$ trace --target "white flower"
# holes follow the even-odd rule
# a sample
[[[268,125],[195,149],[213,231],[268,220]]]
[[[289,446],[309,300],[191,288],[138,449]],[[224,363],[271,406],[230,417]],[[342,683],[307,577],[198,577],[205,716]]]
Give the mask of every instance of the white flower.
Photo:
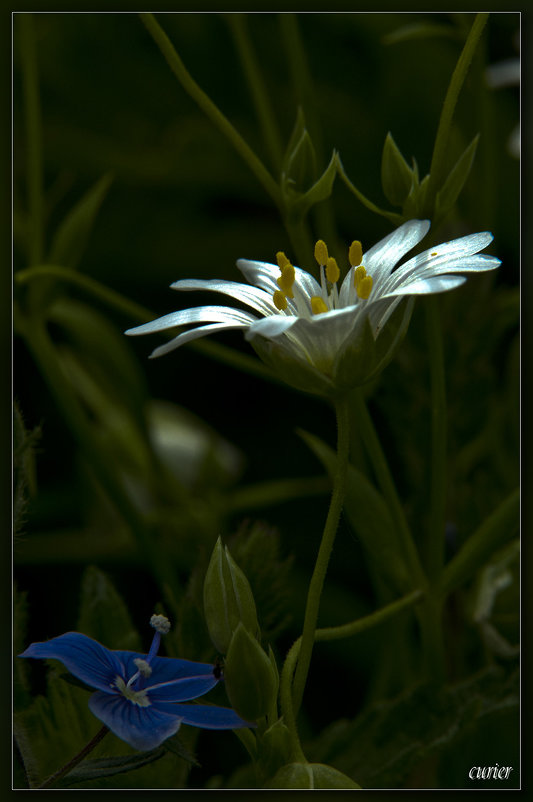
[[[311,392],[331,394],[342,388],[357,385],[373,377],[389,360],[408,323],[411,305],[404,309],[402,316],[391,318],[401,300],[408,296],[425,295],[453,289],[467,280],[461,273],[480,272],[496,268],[501,262],[496,258],[479,252],[493,240],[491,232],[473,234],[432,247],[397,267],[398,262],[423,239],[431,226],[428,220],[411,220],[401,226],[363,254],[360,242],[354,242],[349,250],[350,268],[339,287],[340,271],[334,258],[330,257],[324,242],[319,241],[314,250],[319,267],[320,284],[307,271],[292,266],[284,253],[277,253],[277,265],[241,259],[236,264],[250,284],[221,280],[183,279],[171,285],[173,289],[215,291],[228,295],[253,311],[224,306],[204,306],[178,311],[127,331],[130,336],[151,333],[190,324],[203,324],[182,332],[167,343],[155,349],[151,356],[160,356],[188,342],[220,330],[241,329],[264,361],[280,373],[291,384]]]

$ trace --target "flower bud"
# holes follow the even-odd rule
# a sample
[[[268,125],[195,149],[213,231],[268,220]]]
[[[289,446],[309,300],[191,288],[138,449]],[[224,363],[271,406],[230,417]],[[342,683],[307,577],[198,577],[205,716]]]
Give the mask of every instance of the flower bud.
[[[254,721],[263,716],[275,708],[278,684],[278,679],[270,658],[265,653],[257,641],[242,624],[239,623],[231,640],[224,666],[225,685],[227,694],[233,708],[245,719],[249,721]]]
[[[240,623],[254,636],[259,632],[255,603],[251,589],[245,575],[232,558],[228,548],[223,548],[220,537],[214,548],[206,574],[204,584],[204,611],[207,625],[212,642],[222,654],[227,652],[233,635]]]

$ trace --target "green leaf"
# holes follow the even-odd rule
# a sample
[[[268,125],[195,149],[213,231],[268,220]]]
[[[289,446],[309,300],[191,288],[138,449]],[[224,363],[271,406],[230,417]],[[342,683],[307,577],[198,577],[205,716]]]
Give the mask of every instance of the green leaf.
[[[84,782],[88,782],[129,772],[143,767],[158,760],[166,754],[166,750],[161,746],[153,750],[131,755],[93,759],[84,761],[63,777],[57,786],[68,786]]]
[[[498,507],[466,541],[458,553],[448,564],[444,569],[441,585],[441,592],[445,595],[451,592],[472,578],[479,569],[487,562],[494,551],[514,537],[519,525],[520,496],[518,488],[503,502]]]
[[[392,205],[403,206],[404,202],[411,191],[414,182],[413,171],[408,165],[396,144],[390,132],[386,136],[383,150],[381,166],[381,178],[383,190],[386,198]]]
[[[281,768],[272,779],[265,786],[266,788],[315,790],[324,789],[360,789],[361,787],[344,774],[330,766],[320,763],[291,763]]]
[[[97,640],[108,648],[122,650],[142,651],[141,640],[133,625],[126,605],[107,576],[96,567],[91,566],[86,569],[82,579],[80,611],[77,626],[79,631]]]
[[[344,510],[351,526],[359,538],[366,554],[372,570],[394,589],[401,593],[413,588],[405,563],[404,556],[399,547],[392,519],[386,503],[381,495],[366,477],[358,470],[350,465],[348,470],[347,489]],[[300,430],[299,435],[325,466],[329,474],[333,476],[336,464],[336,453],[316,436],[304,431]]]
[[[51,263],[73,268],[77,266],[84,251],[95,221],[98,212],[112,181],[112,176],[108,174],[102,177],[80,200],[70,211],[59,226],[55,234],[48,259]]]
[[[436,193],[435,210],[435,219],[441,219],[451,210],[460,194],[467,179],[473,163],[479,139],[479,133],[468,146],[462,154],[449,174],[440,190]]]

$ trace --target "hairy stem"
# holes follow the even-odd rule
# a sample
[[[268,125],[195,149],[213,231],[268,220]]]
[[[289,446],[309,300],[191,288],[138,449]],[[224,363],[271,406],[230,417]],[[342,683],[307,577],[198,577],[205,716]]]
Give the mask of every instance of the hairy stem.
[[[316,562],[308,592],[300,652],[294,678],[293,691],[294,710],[296,716],[301,704],[310,664],[323,586],[340,518],[346,490],[349,452],[349,423],[350,411],[347,395],[336,400],[337,434],[337,460],[332,497]]]
[[[37,789],[49,788],[79,764],[102,740],[109,731],[108,727],[104,725],[84,748],[73,758],[61,768],[45,780],[41,785],[37,786]]]

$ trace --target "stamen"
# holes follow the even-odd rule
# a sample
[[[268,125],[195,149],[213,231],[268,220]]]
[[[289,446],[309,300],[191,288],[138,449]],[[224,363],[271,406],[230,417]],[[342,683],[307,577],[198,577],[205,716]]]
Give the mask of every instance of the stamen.
[[[288,262],[284,267],[281,268],[282,272],[281,276],[277,279],[277,283],[280,288],[287,297],[292,299],[294,297],[292,289],[295,279],[295,271],[293,266]]]
[[[284,293],[280,290],[276,290],[273,295],[273,300],[275,305],[278,310],[283,311],[287,308],[288,304],[287,299]]]
[[[117,676],[115,682],[115,686],[119,692],[127,699],[133,703],[141,707],[146,707],[152,705],[147,695],[147,690],[134,691],[128,684],[127,686],[121,677]]]
[[[149,677],[152,673],[152,669],[148,662],[141,658],[135,658],[133,661],[138,668],[138,672],[141,676],[145,678]]]
[[[316,315],[324,313],[329,311],[327,305],[321,297],[317,296],[313,296],[311,299],[311,307],[312,313]]]
[[[363,299],[367,299],[371,292],[373,284],[373,280],[371,276],[366,276],[361,279],[356,288],[356,291],[359,298]]]
[[[353,241],[349,249],[349,262],[352,267],[357,266],[361,264],[363,252],[362,251],[362,246],[360,241]]]
[[[339,279],[340,275],[340,271],[338,267],[337,263],[334,257],[328,257],[326,264],[326,276],[329,282],[335,284]]]
[[[317,240],[314,251],[315,258],[319,265],[322,266],[326,265],[328,261],[328,250],[326,245],[323,240]]]
[[[150,621],[151,626],[159,633],[166,634],[170,631],[171,625],[169,620],[166,616],[154,614],[151,618]]]
[[[366,268],[362,265],[361,265],[355,269],[354,274],[354,286],[356,290],[361,281],[365,278],[366,274]]]
[[[284,268],[288,265],[290,265],[290,262],[284,252],[280,251],[276,253],[276,258],[278,266],[282,272]]]

